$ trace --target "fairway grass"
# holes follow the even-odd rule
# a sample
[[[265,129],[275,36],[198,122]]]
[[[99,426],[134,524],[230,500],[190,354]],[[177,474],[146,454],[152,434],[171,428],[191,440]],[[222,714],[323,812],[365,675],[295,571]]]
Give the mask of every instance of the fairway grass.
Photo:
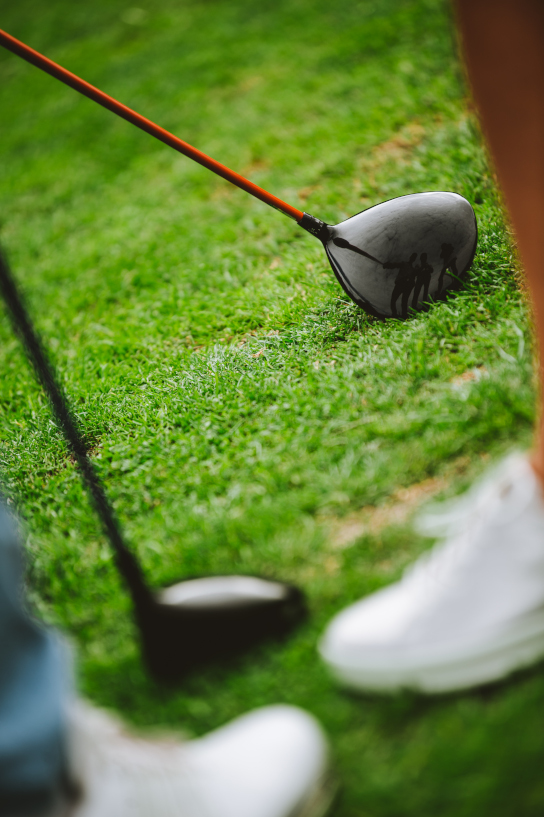
[[[230,667],[200,672],[177,690],[163,690],[147,679],[141,663],[129,603],[74,466],[4,314],[0,322],[0,478],[3,490],[24,521],[30,598],[40,616],[65,630],[78,649],[81,688],[95,703],[117,709],[137,725],[163,725],[197,736],[254,707],[281,701],[305,707],[320,719],[330,736],[342,790],[337,817],[540,817],[544,812],[543,667],[491,688],[446,698],[352,696],[337,690],[317,658],[316,641],[330,617],[352,601],[394,580],[429,544],[411,531],[410,518],[428,499],[455,495],[510,448],[529,445],[535,406],[531,329],[509,233],[463,84],[448,5],[436,0],[372,0],[351,4],[301,0],[264,5],[256,0],[138,0],[139,12],[119,1],[0,0],[0,27],[297,207],[333,224],[387,198],[424,190],[451,190],[468,197],[478,215],[479,247],[467,284],[459,293],[404,323],[366,317],[339,289],[319,243],[284,217],[6,52],[0,51],[0,238],[66,388],[131,545],[154,586],[199,573],[251,572],[297,582],[308,595],[312,617],[286,644],[269,646]]]

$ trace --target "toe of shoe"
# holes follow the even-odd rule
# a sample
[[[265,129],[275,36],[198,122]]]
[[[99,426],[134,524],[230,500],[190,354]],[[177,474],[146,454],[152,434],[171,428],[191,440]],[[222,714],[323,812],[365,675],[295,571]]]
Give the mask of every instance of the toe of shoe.
[[[393,657],[401,657],[399,648],[402,644],[407,622],[412,614],[413,602],[397,584],[379,591],[341,611],[329,624],[319,643],[319,653],[335,678],[342,684],[355,689],[386,689],[397,684],[390,672]]]
[[[193,768],[200,770],[206,782],[204,794],[209,812],[214,817],[294,817],[305,810],[307,803],[315,797],[326,773],[328,762],[327,742],[320,726],[311,715],[295,707],[278,705],[255,710],[193,743],[191,751]]]

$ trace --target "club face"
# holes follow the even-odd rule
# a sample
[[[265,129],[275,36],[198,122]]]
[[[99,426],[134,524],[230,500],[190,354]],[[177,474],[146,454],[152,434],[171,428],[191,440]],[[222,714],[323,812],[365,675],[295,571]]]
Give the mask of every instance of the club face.
[[[289,594],[289,587],[283,583],[250,576],[211,576],[186,580],[182,581],[160,591],[156,596],[160,604],[187,610],[203,610],[214,611],[218,609],[224,609],[252,607],[256,604],[267,604],[271,601],[278,602],[285,601]]]
[[[420,310],[425,303],[443,298],[448,290],[459,286],[473,260],[477,242],[477,226],[474,212],[469,202],[458,194],[447,192],[430,192],[413,194],[397,198],[372,207],[329,229],[330,237],[324,244],[332,268],[345,291],[356,303],[372,315],[382,318],[395,317],[406,318],[412,309]]]
[[[157,593],[152,607],[138,616],[146,662],[151,672],[157,679],[171,682],[179,680],[198,667],[221,660],[225,661],[254,647],[266,640],[283,637],[306,617],[306,605],[301,591],[288,584],[250,576],[214,576],[184,580]]]

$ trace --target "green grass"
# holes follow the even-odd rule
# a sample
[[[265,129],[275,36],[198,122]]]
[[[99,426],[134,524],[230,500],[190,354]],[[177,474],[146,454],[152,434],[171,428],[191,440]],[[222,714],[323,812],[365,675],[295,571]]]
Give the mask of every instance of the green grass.
[[[314,649],[328,618],[351,601],[391,581],[427,545],[404,523],[375,525],[341,548],[330,531],[368,515],[370,506],[401,507],[408,488],[432,479],[443,495],[457,492],[509,447],[528,444],[534,413],[531,331],[514,272],[514,257],[480,139],[466,102],[448,5],[437,0],[366,0],[357,4],[296,0],[265,4],[256,0],[144,0],[138,26],[121,1],[0,0],[1,27],[297,206],[334,223],[383,199],[419,190],[450,189],[469,197],[477,213],[481,240],[470,280],[460,293],[406,323],[373,321],[348,302],[334,280],[318,243],[288,220],[6,52],[0,53],[0,237],[62,376],[129,539],[156,585],[189,574],[238,570],[279,576],[302,585],[310,600],[312,619],[286,645],[272,646],[230,668],[201,672],[177,691],[162,691],[145,678],[126,597],[76,471],[6,320],[0,321],[0,465],[3,488],[26,522],[30,596],[42,616],[67,631],[79,647],[81,684],[87,696],[141,724],[166,724],[198,735],[253,707],[284,700],[314,711],[329,733],[344,792],[335,812],[340,817],[503,817],[543,814],[542,673],[540,668],[493,689],[431,701],[407,694],[389,699],[348,696],[332,685]],[[484,376],[473,380],[460,377],[478,367]]]

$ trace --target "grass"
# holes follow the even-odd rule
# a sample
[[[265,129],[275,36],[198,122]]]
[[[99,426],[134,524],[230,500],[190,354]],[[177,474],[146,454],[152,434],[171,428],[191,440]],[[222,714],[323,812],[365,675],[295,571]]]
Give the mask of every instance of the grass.
[[[77,473],[5,318],[0,323],[0,466],[4,491],[25,521],[30,597],[43,618],[60,626],[78,645],[82,689],[89,697],[142,725],[161,723],[198,735],[253,707],[284,700],[314,711],[328,731],[343,789],[337,817],[494,817],[543,814],[542,727],[543,678],[541,668],[493,688],[431,701],[407,693],[390,699],[348,696],[335,688],[317,658],[315,643],[329,618],[348,603],[393,580],[427,544],[410,532],[409,515],[426,496],[455,494],[512,445],[528,445],[534,412],[531,330],[496,192],[461,79],[449,6],[437,0],[373,0],[340,6],[321,0],[294,0],[267,5],[255,0],[143,0],[141,13],[118,1],[0,0],[1,27],[285,199],[333,223],[384,199],[420,190],[451,189],[468,197],[477,213],[481,240],[469,282],[460,293],[405,323],[372,320],[347,301],[334,280],[318,243],[286,219],[9,54],[0,52],[0,237],[62,376],[129,539],[156,585],[192,573],[242,571],[281,576],[303,586],[310,600],[312,619],[287,644],[272,646],[230,668],[201,672],[176,691],[163,691],[148,680],[141,665],[128,602]]]

